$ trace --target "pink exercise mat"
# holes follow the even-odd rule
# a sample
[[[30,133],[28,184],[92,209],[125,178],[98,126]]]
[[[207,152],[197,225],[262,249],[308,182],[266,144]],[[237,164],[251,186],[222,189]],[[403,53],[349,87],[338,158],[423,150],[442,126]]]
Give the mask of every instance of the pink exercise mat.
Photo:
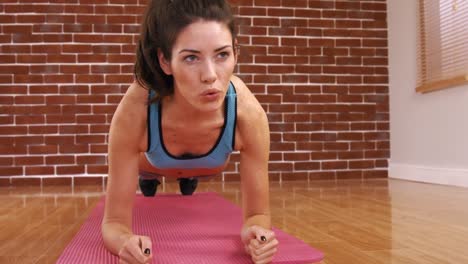
[[[185,196],[173,194],[159,194],[154,197],[148,198],[140,195],[136,197],[134,212],[133,229],[136,234],[143,234],[151,237],[153,244],[153,263],[162,264],[183,264],[188,263],[201,264],[233,264],[252,263],[249,256],[244,251],[239,234],[242,224],[241,209],[237,206],[215,193],[197,193],[192,196]],[[104,208],[104,199],[102,199],[57,261],[58,264],[92,264],[99,264],[118,263],[118,258],[107,251],[104,247],[100,229]],[[274,228],[275,233],[280,244],[273,263],[311,263],[319,261],[323,258],[323,254],[300,240]]]

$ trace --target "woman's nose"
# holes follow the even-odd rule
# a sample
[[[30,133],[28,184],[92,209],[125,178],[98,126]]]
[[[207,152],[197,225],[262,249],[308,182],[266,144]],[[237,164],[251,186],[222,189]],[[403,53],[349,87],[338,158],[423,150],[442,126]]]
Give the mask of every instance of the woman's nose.
[[[212,84],[217,78],[215,69],[215,65],[213,65],[213,62],[207,61],[204,66],[201,73],[201,81],[204,83]]]

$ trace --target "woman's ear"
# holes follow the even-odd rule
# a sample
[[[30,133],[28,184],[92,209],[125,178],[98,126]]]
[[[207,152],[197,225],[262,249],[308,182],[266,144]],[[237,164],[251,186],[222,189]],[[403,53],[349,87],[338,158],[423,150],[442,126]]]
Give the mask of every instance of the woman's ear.
[[[158,48],[157,52],[159,63],[161,67],[161,68],[166,75],[172,75],[172,72],[170,62],[168,62],[164,56],[163,52]]]

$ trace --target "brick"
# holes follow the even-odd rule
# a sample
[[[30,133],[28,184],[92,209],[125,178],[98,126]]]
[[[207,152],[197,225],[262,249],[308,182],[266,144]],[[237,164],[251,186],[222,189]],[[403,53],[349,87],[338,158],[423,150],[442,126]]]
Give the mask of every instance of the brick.
[[[283,75],[281,80],[282,80],[283,83],[308,83],[308,75],[301,75],[296,74],[292,75]]]
[[[241,6],[243,5],[248,6],[252,6],[254,2],[254,0],[230,0],[229,3],[234,6]]]
[[[55,171],[54,167],[46,166],[29,166],[25,167],[25,175],[52,175],[56,172]]]
[[[57,136],[47,135],[49,136],[45,136],[45,143],[51,145],[55,145],[66,144],[72,142],[74,142],[74,136]]]
[[[72,75],[65,75],[59,74],[57,75],[45,75],[45,82],[50,83],[73,83],[74,81],[74,76]]]
[[[29,135],[21,136],[23,135],[18,135],[14,137],[14,144],[18,145],[16,146],[27,145],[40,145],[44,144],[44,136],[42,135],[32,135],[34,136]]]
[[[74,185],[77,186],[91,185],[95,186],[98,185],[102,185],[103,181],[103,177],[99,176],[98,177],[90,176],[85,176],[81,177],[75,177],[74,180]]]
[[[254,77],[254,81],[260,83],[280,83],[281,81],[281,79],[279,75],[255,75]],[[280,98],[277,99],[280,100]],[[279,102],[278,100],[277,102]]]
[[[286,46],[306,46],[308,42],[308,40],[304,38],[288,38],[286,37],[281,39],[281,45]]]
[[[240,34],[249,35],[262,35],[260,36],[266,35],[267,31],[267,29],[266,27],[262,27],[254,26],[255,27],[249,26],[240,26],[239,32]]]
[[[139,19],[138,21],[137,16],[131,15],[109,15],[105,17],[106,19],[108,24],[134,24],[139,22]],[[100,17],[104,17],[102,16],[97,16]]]
[[[320,162],[295,162],[294,165],[294,170],[300,171],[303,170],[319,170],[321,166]]]
[[[83,74],[86,73],[90,73],[90,66],[88,65],[60,65],[60,73],[70,74],[71,73],[79,73]]]
[[[278,45],[279,43],[279,39],[275,37],[259,37],[255,36],[253,37],[252,38],[252,44],[257,45]]]
[[[375,165],[376,168],[388,168],[388,161],[386,160],[376,160]]]
[[[98,114],[113,114],[116,110],[117,105],[93,105],[92,110],[93,113]]]
[[[106,144],[102,145],[91,145],[91,153],[96,153],[94,154],[103,153],[108,153],[108,145]]]
[[[283,59],[283,63],[286,64],[306,64],[308,63],[308,59],[307,56],[284,56]],[[311,73],[313,73],[312,71]]]
[[[91,105],[86,105],[73,104],[69,105],[63,105],[61,106],[63,115],[64,114],[90,114],[91,112]]]
[[[132,41],[132,36],[128,35],[116,34],[118,35],[112,34],[105,34],[107,35],[103,35],[103,40],[104,42],[117,43],[121,44],[122,43],[131,43]]]
[[[41,178],[37,177],[25,177],[27,178],[21,177],[17,177],[15,178],[11,178],[11,186],[16,186],[14,187],[21,186],[40,186],[41,184]]]
[[[364,159],[364,153],[361,151],[343,151],[338,153],[338,158],[341,159],[349,160],[356,159]]]
[[[28,147],[29,151],[29,154],[57,154],[58,152],[58,146],[56,145],[43,145],[41,146],[30,146]]]
[[[275,27],[269,27],[268,30],[268,35],[275,36],[286,36],[286,35],[290,36],[294,36],[295,34],[295,29],[293,28]]]
[[[371,149],[371,150],[375,149],[375,143],[373,142],[351,142],[350,145],[350,149],[353,150],[362,150]]]
[[[105,122],[105,115],[78,115],[77,118],[77,123],[90,123],[88,124],[97,123],[101,123]]]
[[[59,90],[61,94],[89,94],[90,90],[89,86],[87,85],[75,85],[71,84],[73,85],[61,85]]]
[[[323,161],[325,162],[321,162],[321,169],[324,170],[332,170],[347,169],[348,167],[348,162],[346,161]]]
[[[49,165],[69,164],[74,164],[75,162],[75,156],[59,155],[61,156],[49,156],[45,157],[45,163]]]
[[[38,126],[29,126],[28,129],[28,133],[31,134],[56,134],[58,131],[58,127],[54,125],[50,126],[51,125],[40,125]]]
[[[76,135],[76,143],[79,144],[83,144],[100,143],[105,143],[105,136],[103,135]]]
[[[268,49],[268,54],[285,55],[294,55],[296,49],[293,47],[273,47],[269,46]]]
[[[44,157],[40,156],[18,156],[14,158],[15,164],[17,166],[23,166],[28,165],[26,166],[37,165],[43,165],[44,163]]]
[[[267,11],[267,16],[270,17],[293,17],[294,15],[294,9],[286,8],[281,8],[269,7]]]
[[[91,73],[120,73],[120,67],[117,65],[92,65],[91,68]],[[88,71],[85,72],[89,72],[89,69]]]
[[[42,24],[38,25],[34,25],[32,29],[32,32],[62,32],[63,30],[62,25],[53,25]]]
[[[108,174],[108,166],[106,165],[88,165],[87,168],[87,173],[90,174]],[[80,179],[81,181],[81,178]]]
[[[375,162],[371,160],[366,160],[364,161],[349,161],[349,168],[352,169],[367,169],[374,168],[375,166]]]
[[[45,122],[45,116],[43,115],[29,115],[25,116],[15,116],[15,123],[18,124],[44,124]]]
[[[133,75],[127,75],[121,74],[119,75],[106,75],[105,78],[105,83],[111,84],[115,83],[120,84],[125,83],[130,84],[132,83],[134,79]]]
[[[4,116],[0,116],[0,125],[11,124],[12,124],[16,121],[15,120],[13,116],[6,116],[2,115]]]
[[[47,63],[73,63],[77,62],[76,57],[75,55],[60,55],[51,54],[47,55]]]
[[[89,130],[88,125],[61,125],[59,128],[59,133],[62,134],[85,134],[89,133]]]
[[[92,30],[92,32],[99,33],[123,33],[123,29],[122,25],[106,24],[107,25],[94,24]],[[87,28],[79,32],[91,32],[91,29],[88,30]]]
[[[62,44],[62,43],[71,42],[73,41],[73,37],[72,34],[68,34],[58,33],[56,34],[52,33],[50,34],[44,34],[43,37],[43,41],[46,42],[54,42]]]
[[[348,150],[349,148],[349,144],[347,143],[339,142],[341,143],[327,142],[325,143],[324,144],[324,149],[327,150]]]
[[[67,175],[84,174],[85,172],[85,167],[83,166],[74,165],[70,166],[57,166],[56,169],[56,174],[61,175]]]
[[[9,157],[0,157],[0,165],[1,167],[5,166],[9,166],[13,165],[13,160],[14,162],[13,158]]]
[[[365,158],[388,158],[390,157],[390,153],[388,149],[386,150],[378,150],[373,151],[369,150],[365,152]]]
[[[105,103],[106,101],[106,99],[104,95],[81,95],[77,97],[77,103],[79,104],[83,104],[100,103]]]
[[[72,186],[72,178],[70,177],[61,177],[55,176],[53,177],[46,177],[42,178],[42,185],[45,186]]]
[[[77,164],[105,164],[106,160],[106,156],[92,155],[84,155],[82,156],[77,156]]]
[[[75,15],[71,14],[46,14],[46,22],[49,23],[74,23],[76,22],[75,17]]]
[[[65,145],[60,145],[59,148],[59,153],[64,153],[68,154],[73,153],[88,153],[89,151],[89,146],[87,145],[78,145],[69,144]]]
[[[120,87],[119,87],[116,85],[93,85],[95,84],[91,85],[91,94],[105,94],[120,93],[121,91]]]

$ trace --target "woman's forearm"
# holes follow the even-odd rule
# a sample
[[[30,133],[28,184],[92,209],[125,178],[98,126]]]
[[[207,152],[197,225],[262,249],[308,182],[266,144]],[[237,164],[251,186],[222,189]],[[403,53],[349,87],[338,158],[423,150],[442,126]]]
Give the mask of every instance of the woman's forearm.
[[[101,227],[102,229],[102,234],[105,247],[113,254],[118,255],[120,250],[123,246],[126,240],[133,235],[132,231],[124,225],[119,223],[103,223]]]

